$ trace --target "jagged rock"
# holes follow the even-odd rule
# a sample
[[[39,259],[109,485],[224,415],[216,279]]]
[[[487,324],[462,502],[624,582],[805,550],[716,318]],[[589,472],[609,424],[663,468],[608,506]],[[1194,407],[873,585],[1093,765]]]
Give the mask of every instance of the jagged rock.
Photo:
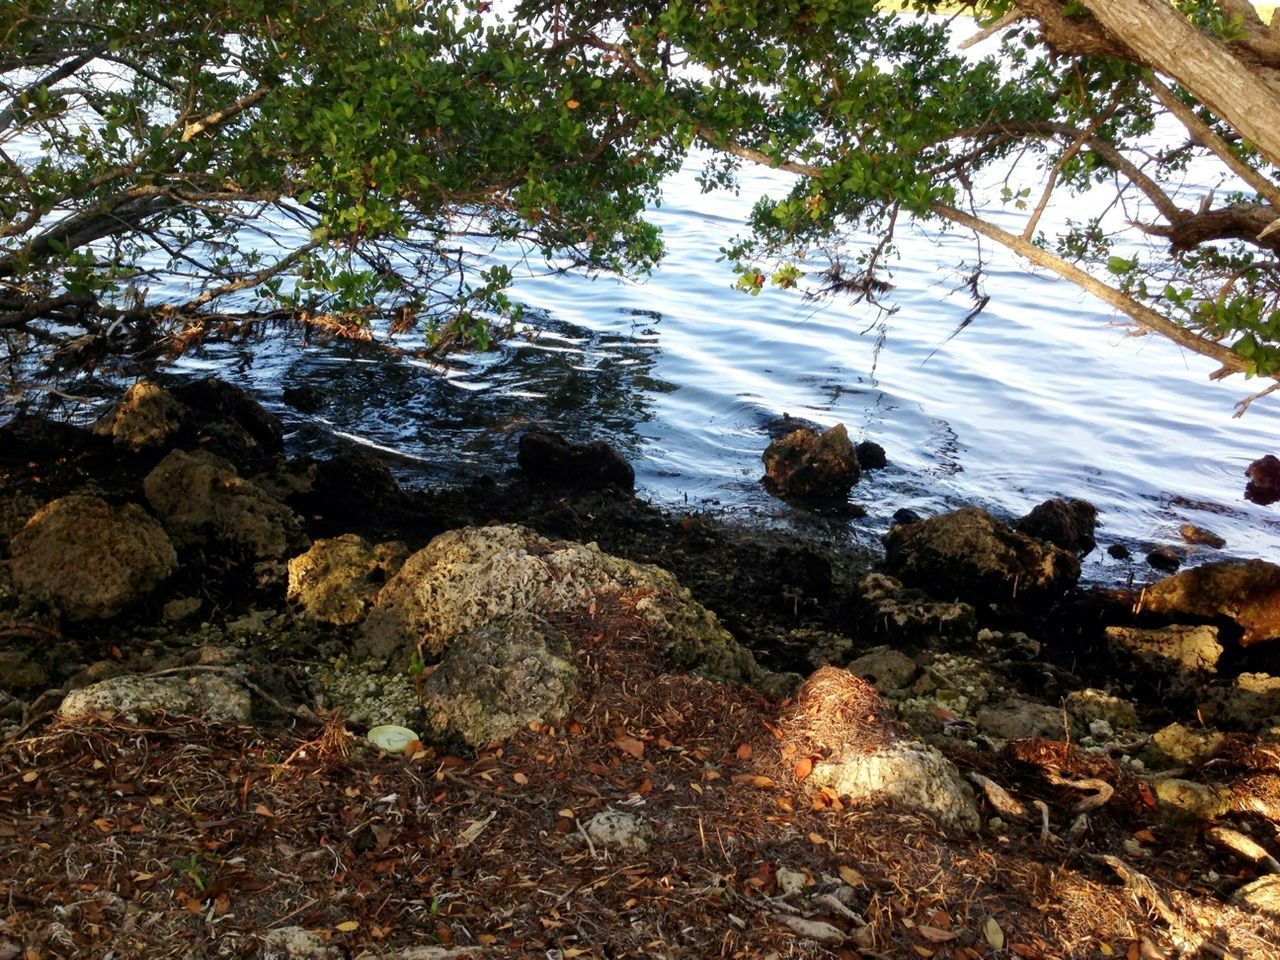
[[[1200,565],[1159,581],[1147,589],[1143,599],[1143,610],[1158,614],[1210,618],[1222,617],[1235,621],[1244,631],[1239,643],[1246,646],[1280,636],[1280,566],[1260,560],[1244,562],[1217,562]]]
[[[847,664],[846,669],[853,674],[872,683],[880,693],[903,689],[909,685],[919,669],[915,661],[898,651],[886,646],[881,646],[872,649]]]
[[[1153,781],[1154,790],[1157,801],[1157,813],[1177,823],[1184,823],[1194,821],[1211,820],[1227,811],[1231,804],[1231,791],[1180,778],[1164,778]]]
[[[1149,766],[1185,766],[1199,764],[1211,757],[1224,740],[1224,735],[1212,729],[1194,729],[1179,723],[1171,723],[1152,734],[1150,746],[1143,756]]]
[[[1068,692],[1065,701],[1065,708],[1070,716],[1079,724],[1086,726],[1096,721],[1103,721],[1110,725],[1113,730],[1136,730],[1139,723],[1135,707],[1130,702],[1096,689],[1089,688]]]
[[[144,480],[144,489],[148,500],[179,547],[211,540],[255,560],[279,559],[308,545],[301,521],[296,514],[253,483],[238,476],[233,466],[221,458],[203,451],[192,453],[176,450],[168,454]]]
[[[634,488],[634,469],[618,451],[603,441],[595,441],[585,444],[572,443],[560,434],[544,430],[529,430],[520,437],[517,455],[518,466],[528,477],[536,482],[553,486],[581,489],[602,489],[613,486],[628,492]]]
[[[1280,875],[1269,874],[1242,886],[1232,895],[1235,901],[1252,910],[1270,917],[1275,920],[1280,920]]]
[[[1218,703],[1215,713],[1224,722],[1246,730],[1252,730],[1271,725],[1280,714],[1280,677],[1264,673],[1246,672],[1238,675],[1227,689],[1215,692],[1215,699]]]
[[[867,631],[889,637],[896,643],[922,643],[937,638],[971,636],[976,626],[976,614],[969,603],[932,600],[924,591],[906,588],[899,580],[881,573],[871,573],[861,580],[858,588],[864,609],[863,618]]]
[[[1052,498],[1034,507],[1027,515],[1015,522],[1014,528],[1034,538],[1054,544],[1078,556],[1084,556],[1093,550],[1096,545],[1094,534],[1098,512],[1092,503],[1082,499],[1067,500]]]
[[[115,445],[136,453],[148,448],[161,449],[174,443],[190,418],[191,412],[187,406],[162,387],[148,381],[140,381],[129,388],[111,409],[93,425],[93,433],[99,436],[109,437]]]
[[[154,677],[127,675],[114,677],[71,691],[59,706],[58,715],[64,719],[73,719],[106,711],[126,717],[131,722],[153,719],[161,715],[195,716],[219,722],[247,723],[251,715],[251,698],[248,690],[221,674],[198,673],[189,678],[176,676]]]
[[[1174,625],[1154,629],[1117,626],[1105,627],[1105,635],[1115,649],[1130,654],[1158,671],[1166,671],[1172,666],[1183,672],[1198,673],[1213,673],[1224,650],[1218,640],[1218,628],[1207,625],[1195,626]]]
[[[1182,558],[1179,553],[1169,546],[1158,546],[1147,553],[1145,558],[1148,565],[1155,569],[1165,572],[1177,571],[1182,564]]]
[[[566,715],[569,701],[577,689],[577,671],[572,661],[572,651],[567,635],[544,620],[523,612],[488,621],[453,638],[438,667],[422,684],[422,704],[431,739],[446,742],[457,736],[474,748],[507,738],[533,721],[559,721]]]
[[[1280,459],[1270,454],[1252,462],[1246,469],[1245,473],[1248,478],[1244,494],[1246,499],[1262,505],[1268,505],[1280,501]]]
[[[887,454],[882,446],[872,441],[863,441],[856,445],[855,450],[859,466],[863,470],[881,469],[887,466]]]
[[[976,720],[978,729],[994,737],[1005,740],[1017,740],[1038,737],[1061,739],[1063,735],[1063,719],[1060,711],[1045,704],[1018,699],[1011,699],[1004,702],[983,707],[977,711]]]
[[[911,524],[894,526],[885,537],[887,570],[907,584],[918,587],[939,598],[963,597],[969,603],[1024,601],[1032,602],[1058,597],[1078,581],[1080,561],[1072,554],[1052,544],[1042,542],[1011,529],[980,508],[968,507]]]
[[[106,619],[115,616],[147,595],[175,569],[177,558],[172,543],[159,523],[134,503],[116,507],[97,497],[74,495],[54,501],[42,507],[12,539],[10,569],[15,586],[25,597],[46,602],[69,620]]]
[[[1185,542],[1195,545],[1205,546],[1215,549],[1223,549],[1226,545],[1226,540],[1214,532],[1190,523],[1183,523],[1179,529],[1180,535]]]
[[[924,813],[953,828],[976,831],[980,821],[973,793],[952,763],[934,749],[904,737],[890,720],[885,704],[873,686],[845,670],[825,666],[816,671],[802,685],[778,721],[782,740],[802,755],[821,757],[803,783],[812,790],[828,787],[852,803],[890,803]]]
[[[654,829],[635,814],[606,809],[598,812],[586,823],[585,830],[594,843],[602,847],[621,851],[642,853],[648,850],[651,845],[655,835]]]
[[[843,424],[838,424],[819,434],[807,428],[796,430],[770,443],[762,456],[766,471],[764,481],[767,488],[777,496],[819,500],[841,500],[847,498],[850,489],[860,479],[861,471],[856,451]]]
[[[337,538],[317,540],[307,552],[289,560],[287,600],[298,605],[306,618],[331,625],[347,625],[359,622],[373,604],[378,592],[403,564],[410,552],[402,542],[381,543],[375,546],[357,535],[347,534]]]
[[[602,552],[596,545],[550,540],[514,524],[447,531],[411,557],[382,590],[361,628],[356,647],[358,655],[406,664],[422,638],[429,654],[440,655],[459,634],[520,610],[543,617],[586,616],[598,605],[625,603],[630,613],[642,619],[663,645],[674,666],[720,681],[776,685],[787,682],[782,676],[768,673],[670,573],[655,566],[633,563]]]

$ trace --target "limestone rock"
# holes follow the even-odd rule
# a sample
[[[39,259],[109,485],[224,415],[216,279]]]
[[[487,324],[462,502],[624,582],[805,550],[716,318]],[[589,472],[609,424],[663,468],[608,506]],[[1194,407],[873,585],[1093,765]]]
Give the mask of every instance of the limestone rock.
[[[172,544],[159,523],[134,503],[116,507],[97,497],[74,495],[53,501],[40,509],[12,539],[10,570],[16,588],[27,597],[47,602],[70,620],[106,619],[115,616],[148,594],[175,569],[177,558]]]
[[[1172,625],[1168,627],[1152,629],[1131,627],[1113,626],[1105,628],[1105,635],[1114,648],[1124,651],[1158,670],[1167,670],[1171,667],[1190,673],[1213,673],[1224,650],[1218,640],[1218,628],[1209,625],[1195,626]]]
[[[883,700],[871,685],[846,671],[825,666],[807,678],[778,722],[783,741],[799,749],[802,755],[821,756],[804,782],[809,789],[828,787],[853,803],[888,803],[925,813],[950,827],[976,831],[980,821],[973,793],[952,763],[931,747],[904,737],[889,719]]]
[[[1235,621],[1244,631],[1240,641],[1245,646],[1280,636],[1280,566],[1260,560],[1245,562],[1214,562],[1195,567],[1161,580],[1146,590],[1142,609],[1157,614],[1211,618],[1222,617]]]
[[[861,471],[856,451],[843,424],[838,424],[819,434],[807,428],[796,430],[770,443],[762,457],[766,468],[765,485],[774,495],[823,500],[837,500],[847,498],[850,488],[860,479]]]
[[[334,538],[317,540],[307,552],[289,560],[287,599],[298,605],[306,618],[331,625],[347,625],[359,622],[373,604],[378,592],[403,564],[409,552],[403,543],[395,542],[373,545],[353,533]]]
[[[93,432],[100,436],[109,437],[115,445],[135,453],[147,448],[161,449],[174,443],[190,416],[189,408],[168,391],[150,381],[141,381],[131,386],[110,410],[93,425]]]
[[[1274,718],[1280,717],[1280,677],[1263,673],[1247,672],[1239,674],[1227,690],[1216,693],[1221,706],[1217,712],[1221,720],[1247,730],[1253,730],[1274,722]]]
[[[1148,765],[1183,766],[1198,764],[1209,758],[1223,741],[1224,735],[1214,730],[1191,728],[1179,723],[1171,723],[1152,734],[1151,744],[1147,752],[1149,756]]]
[[[635,481],[634,469],[618,451],[603,441],[595,441],[585,444],[574,444],[556,432],[542,430],[530,430],[520,437],[517,456],[517,462],[521,470],[535,482],[564,487],[584,489],[602,489],[613,486],[626,491],[633,490]]]
[[[909,685],[919,669],[915,661],[898,651],[885,646],[881,646],[872,649],[847,664],[846,669],[851,673],[869,681],[882,693],[902,689]]]
[[[261,943],[261,960],[335,960],[340,955],[336,947],[331,946],[318,934],[299,926],[287,926],[262,932],[259,936]]]
[[[203,673],[187,678],[178,676],[150,677],[130,675],[118,676],[71,691],[64,699],[58,710],[59,718],[70,719],[105,711],[121,715],[133,722],[151,719],[161,715],[196,716],[219,722],[247,723],[251,714],[251,700],[249,691],[224,675]]]
[[[566,714],[570,699],[577,689],[577,670],[573,663],[571,646],[564,633],[542,619],[523,612],[486,622],[455,637],[437,668],[422,684],[422,701],[431,740],[459,737],[472,747],[505,739],[534,721],[560,721]]]
[[[1254,911],[1268,916],[1274,920],[1280,920],[1280,874],[1269,874],[1242,886],[1233,895],[1234,900]]]
[[[409,559],[379,593],[374,606],[362,625],[356,648],[358,654],[406,665],[421,638],[430,654],[440,655],[457,636],[493,620],[523,611],[546,618],[589,615],[594,606],[625,602],[629,612],[639,617],[663,644],[674,666],[720,681],[767,684],[778,675],[769,674],[670,573],[655,566],[633,563],[602,552],[596,545],[550,540],[514,524],[447,531]]]
[[[1280,501],[1280,459],[1273,455],[1269,454],[1250,463],[1245,472],[1248,479],[1244,493],[1246,500],[1263,505],[1268,505]]]
[[[642,853],[648,850],[655,836],[653,829],[635,814],[606,809],[598,812],[586,823],[585,830],[594,843],[602,847],[621,851]]]
[[[1179,533],[1183,540],[1190,544],[1204,546],[1218,550],[1223,549],[1226,545],[1226,539],[1208,529],[1189,523],[1183,523],[1179,529]]]
[[[168,454],[144,480],[144,489],[148,500],[176,542],[181,546],[211,540],[253,560],[277,559],[308,545],[300,519],[292,511],[251,482],[240,477],[228,461],[203,451],[192,453],[176,450]]]
[[[1154,781],[1153,787],[1157,800],[1157,812],[1175,822],[1182,823],[1212,819],[1229,810],[1231,799],[1231,791],[1188,780],[1176,778],[1165,778]]]
[[[1095,721],[1104,721],[1115,730],[1136,730],[1138,725],[1138,718],[1134,705],[1128,701],[1093,688],[1087,688],[1069,692],[1066,697],[1065,708],[1070,716],[1078,723],[1086,726]]]
[[[1089,502],[1082,499],[1068,500],[1053,498],[1038,505],[1013,525],[1016,529],[1034,538],[1051,543],[1078,556],[1085,556],[1097,546],[1094,535],[1098,510]]]
[[[980,508],[968,507],[911,524],[894,526],[885,537],[887,570],[906,584],[916,586],[939,598],[962,597],[970,603],[1054,599],[1075,584],[1080,574],[1080,561],[1072,554],[1052,544],[1042,542],[1011,529]]]
[[[1037,737],[1060,739],[1063,734],[1063,719],[1060,711],[1045,704],[1018,699],[1011,699],[1002,703],[989,705],[978,710],[976,720],[978,728],[992,736],[1005,740],[1027,739]]]

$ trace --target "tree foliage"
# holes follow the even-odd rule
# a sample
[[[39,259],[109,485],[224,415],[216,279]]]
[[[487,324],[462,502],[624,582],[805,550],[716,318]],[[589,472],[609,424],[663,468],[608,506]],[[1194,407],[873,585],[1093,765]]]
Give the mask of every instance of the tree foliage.
[[[442,3],[429,0],[116,2],[19,0],[0,17],[0,214],[0,325],[40,339],[77,327],[99,345],[123,323],[166,320],[180,338],[200,334],[221,311],[250,309],[349,323],[377,316],[425,323],[441,343],[474,334],[511,309],[506,270],[484,266],[484,243],[517,242],[559,266],[643,271],[661,252],[640,211],[694,145],[711,149],[703,177],[707,189],[733,188],[742,164],[763,163],[798,175],[789,193],[757,202],[748,233],[725,247],[743,290],[799,286],[879,301],[891,289],[896,233],[908,217],[979,235],[1077,283],[1142,325],[1218,362],[1218,375],[1280,376],[1280,190],[1277,185],[1280,40],[1244,0],[972,0],[960,15],[931,0],[907,0],[891,12],[868,0],[596,0],[577,4],[524,0],[498,17],[487,2]],[[981,43],[961,50],[954,37],[971,34]],[[968,282],[981,309],[981,274]]]

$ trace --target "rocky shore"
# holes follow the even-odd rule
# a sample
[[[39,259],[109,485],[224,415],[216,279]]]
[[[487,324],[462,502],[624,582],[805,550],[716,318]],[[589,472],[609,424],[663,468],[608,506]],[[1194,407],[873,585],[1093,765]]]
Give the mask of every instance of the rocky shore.
[[[1096,548],[1091,505],[1055,499],[1008,523],[974,507],[926,518],[903,516],[876,555],[704,516],[667,514],[633,496],[631,467],[613,450],[531,431],[503,475],[454,490],[403,489],[380,460],[352,450],[323,460],[286,458],[280,423],[237,388],[209,379],[170,390],[140,382],[90,429],[24,419],[0,429],[0,797],[1,958],[59,956],[443,957],[448,956],[1280,956],[1280,567],[1264,561],[1202,563],[1124,590],[1081,587],[1079,558]],[[842,431],[781,437],[766,453],[766,480],[779,495],[842,500],[859,471],[883,464],[883,450],[852,446]],[[402,751],[379,752],[364,735],[384,725],[409,729]]]

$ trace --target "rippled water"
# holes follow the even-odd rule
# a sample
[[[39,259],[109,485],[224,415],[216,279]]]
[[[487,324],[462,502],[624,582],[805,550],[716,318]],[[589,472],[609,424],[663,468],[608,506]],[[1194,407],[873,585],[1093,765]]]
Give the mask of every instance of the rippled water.
[[[1154,337],[1132,338],[1110,324],[1111,314],[1064,282],[1029,274],[998,251],[985,280],[991,303],[970,327],[948,340],[969,308],[957,263],[974,258],[968,240],[905,233],[892,302],[901,306],[876,357],[873,308],[838,301],[815,304],[792,292],[771,291],[755,299],[735,292],[718,252],[762,190],[785,190],[785,181],[764,170],[745,176],[741,198],[699,194],[690,168],[676,180],[655,217],[664,229],[669,258],[651,279],[642,284],[559,276],[522,281],[515,291],[531,308],[531,330],[487,354],[455,359],[449,369],[377,356],[356,346],[303,346],[282,337],[244,349],[216,345],[185,361],[188,370],[209,369],[249,387],[292,424],[294,445],[307,450],[344,438],[394,453],[400,470],[425,482],[451,482],[511,467],[518,432],[531,424],[552,427],[578,439],[602,438],[621,447],[635,464],[641,493],[659,502],[805,523],[804,512],[771,499],[758,484],[770,425],[785,412],[824,425],[844,422],[855,440],[872,439],[886,447],[890,468],[866,475],[852,495],[870,513],[837,531],[867,543],[886,530],[891,514],[904,505],[925,513],[971,502],[1014,516],[1050,496],[1087,497],[1101,510],[1101,542],[1178,543],[1178,525],[1190,521],[1226,536],[1230,555],[1278,557],[1280,514],[1243,500],[1244,468],[1253,458],[1280,449],[1276,401],[1259,403],[1243,420],[1232,420],[1233,403],[1249,391],[1246,382],[1207,383],[1210,363]],[[326,408],[310,419],[281,405],[278,394],[283,385],[314,384],[329,396]],[[1097,552],[1087,573],[1103,580],[1123,579],[1130,568]]]

